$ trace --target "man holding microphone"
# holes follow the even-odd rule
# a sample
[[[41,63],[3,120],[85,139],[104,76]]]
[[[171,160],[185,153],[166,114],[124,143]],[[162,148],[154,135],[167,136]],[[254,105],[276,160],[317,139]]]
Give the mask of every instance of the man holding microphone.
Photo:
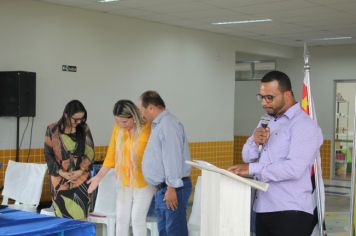
[[[308,236],[312,233],[313,225],[312,183],[310,176],[310,171],[323,140],[322,133],[316,122],[303,112],[299,104],[294,97],[289,77],[285,73],[278,71],[271,71],[262,78],[257,98],[266,112],[269,121],[261,120],[253,134],[244,145],[242,153],[243,160],[248,164],[239,164],[228,168],[231,172],[243,176],[251,175],[260,181],[269,183],[269,188],[267,192],[257,191],[253,208],[256,213],[256,236]]]

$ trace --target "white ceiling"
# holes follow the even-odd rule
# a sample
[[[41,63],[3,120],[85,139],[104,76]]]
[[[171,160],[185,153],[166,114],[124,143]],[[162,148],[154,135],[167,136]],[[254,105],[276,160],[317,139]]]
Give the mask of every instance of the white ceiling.
[[[356,0],[121,0],[117,2],[105,3],[98,3],[97,0],[38,0],[45,2],[103,12],[111,14],[136,18],[149,21],[224,34],[258,40],[282,45],[295,46],[302,46],[304,41],[308,41],[310,45],[329,45],[356,44]],[[260,19],[264,19],[269,17],[273,22],[226,25],[212,25],[211,23],[215,22]],[[326,41],[317,41],[317,39],[328,37],[344,37],[350,35],[352,39]]]

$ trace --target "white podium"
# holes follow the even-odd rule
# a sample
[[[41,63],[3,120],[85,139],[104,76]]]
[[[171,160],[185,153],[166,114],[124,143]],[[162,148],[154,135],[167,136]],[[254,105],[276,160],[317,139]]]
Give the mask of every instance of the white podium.
[[[217,167],[205,161],[193,160],[195,161],[186,161],[186,163],[202,170],[201,197],[201,213],[200,236],[250,236],[251,187],[263,191],[267,191],[269,184],[238,176],[226,170]]]

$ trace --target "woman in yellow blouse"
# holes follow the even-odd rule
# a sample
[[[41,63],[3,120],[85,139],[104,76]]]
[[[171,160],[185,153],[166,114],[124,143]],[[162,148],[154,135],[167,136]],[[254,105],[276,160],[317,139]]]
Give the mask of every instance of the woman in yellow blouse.
[[[117,196],[116,209],[117,214],[116,219],[116,235],[123,236],[129,235],[130,219],[132,224],[133,232],[135,236],[146,236],[146,218],[153,195],[155,191],[154,187],[146,183],[143,176],[141,166],[143,154],[151,131],[151,125],[145,123],[136,105],[132,102],[128,100],[120,100],[115,104],[113,112],[116,123],[113,129],[112,134],[106,156],[102,167],[96,176],[87,181],[90,185],[88,189],[89,193],[93,192],[110,168],[115,168],[116,170],[119,187]]]

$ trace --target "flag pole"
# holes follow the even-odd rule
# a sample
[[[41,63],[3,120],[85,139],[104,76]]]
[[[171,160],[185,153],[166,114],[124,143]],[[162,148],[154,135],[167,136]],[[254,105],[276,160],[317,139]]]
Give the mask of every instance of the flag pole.
[[[320,157],[320,153],[319,151],[317,158],[315,158],[314,165],[314,176],[316,189],[317,201],[318,223],[320,235],[324,235],[323,224],[324,222],[322,205],[321,194],[319,179],[319,176],[320,168],[318,160]],[[306,42],[304,42],[304,71],[305,77],[307,76],[308,78],[307,83],[308,90],[307,90],[309,102],[308,109],[309,107],[309,116],[313,119],[315,119],[314,114],[314,108],[313,99],[311,95],[311,90],[309,76],[310,72],[309,55]]]
[[[317,200],[318,218],[318,222],[320,234],[324,236],[324,228],[323,230],[324,219],[322,206],[321,199],[321,193],[319,180],[318,176],[319,176],[320,169],[318,168],[320,168],[317,158],[314,163],[314,167],[315,175],[314,175],[316,187],[317,193]]]

